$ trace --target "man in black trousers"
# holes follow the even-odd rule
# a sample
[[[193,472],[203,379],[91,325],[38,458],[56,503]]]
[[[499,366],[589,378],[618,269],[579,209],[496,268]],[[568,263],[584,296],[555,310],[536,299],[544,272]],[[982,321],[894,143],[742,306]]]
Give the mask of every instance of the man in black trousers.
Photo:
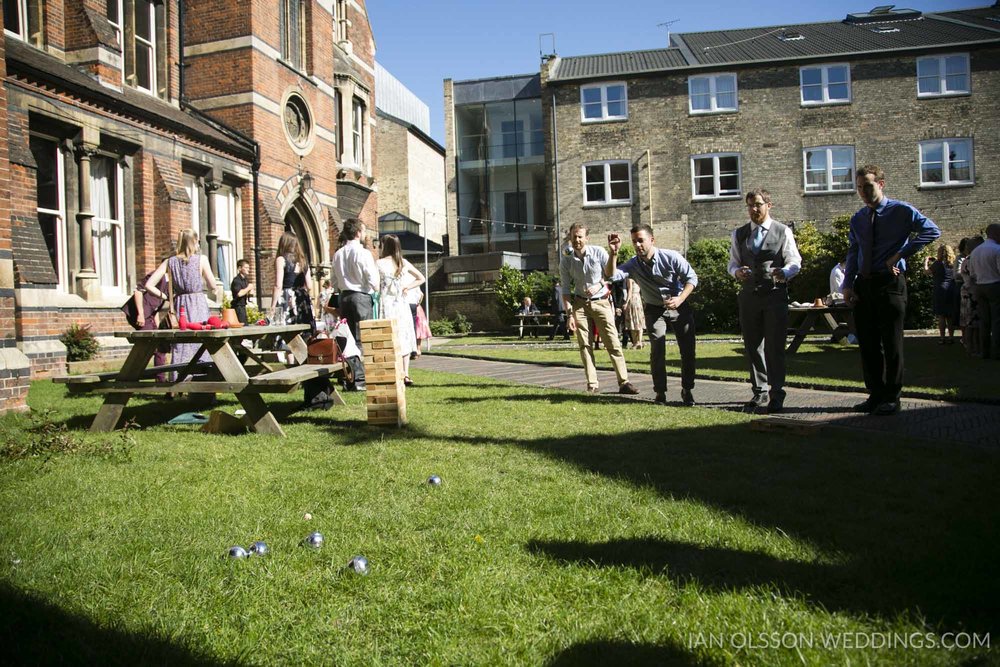
[[[891,199],[884,195],[885,175],[880,166],[869,164],[856,170],[856,186],[858,194],[865,204],[851,219],[843,292],[846,301],[854,306],[857,336],[861,354],[864,379],[869,395],[867,399],[853,408],[857,411],[884,417],[898,412],[903,380],[903,328],[907,301],[906,260],[940,236],[940,229],[929,219],[908,203]]]

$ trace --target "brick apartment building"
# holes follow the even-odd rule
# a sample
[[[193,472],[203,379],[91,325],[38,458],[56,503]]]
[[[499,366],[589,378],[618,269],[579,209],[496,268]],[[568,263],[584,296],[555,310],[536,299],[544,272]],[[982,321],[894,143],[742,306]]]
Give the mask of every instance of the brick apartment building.
[[[28,378],[65,370],[65,348],[57,338],[73,323],[90,323],[106,357],[127,351],[111,334],[125,325],[119,308],[140,279],[170,253],[179,230],[195,227],[219,284],[208,288],[210,303],[217,308],[241,257],[250,260],[261,303],[268,306],[277,238],[287,228],[299,234],[316,278],[326,274],[343,218],[357,216],[377,230],[374,142],[374,42],[363,0],[281,1],[181,0],[17,0],[3,5],[5,33],[0,39],[5,87],[0,92],[0,186],[0,395],[3,410],[23,410]]]
[[[1000,2],[991,6],[936,14],[882,7],[836,21],[672,35],[670,48],[574,57],[549,56],[543,60],[534,97],[540,99],[545,156],[544,181],[551,270],[559,238],[574,221],[589,224],[592,236],[627,230],[636,222],[651,223],[662,246],[683,249],[697,239],[725,237],[746,218],[741,194],[757,186],[773,193],[776,220],[816,222],[821,226],[858,208],[852,173],[855,167],[873,161],[887,169],[887,193],[917,205],[942,226],[946,239],[957,240],[1000,218],[1000,89]],[[512,198],[488,184],[489,197],[479,196],[480,181],[462,177],[463,170],[484,170],[488,174],[507,168],[505,155],[528,155],[506,145],[531,129],[501,115],[500,107],[525,96],[526,85],[503,88],[506,80],[528,81],[531,76],[445,83],[450,208],[456,215],[450,234],[465,266],[493,267],[491,256],[500,246],[476,247],[480,225],[471,224],[473,217],[512,222],[503,202]],[[485,130],[495,151],[482,166],[471,163],[476,135]],[[464,206],[463,191],[492,206]],[[483,90],[491,93],[490,99],[475,99]],[[469,122],[485,114],[492,122]],[[503,178],[492,180],[504,190]]]

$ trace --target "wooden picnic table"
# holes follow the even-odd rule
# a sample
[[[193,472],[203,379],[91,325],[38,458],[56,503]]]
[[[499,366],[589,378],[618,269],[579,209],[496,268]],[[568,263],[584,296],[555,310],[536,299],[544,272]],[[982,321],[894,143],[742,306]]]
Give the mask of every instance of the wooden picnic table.
[[[849,335],[855,335],[856,331],[853,308],[843,305],[832,306],[789,306],[789,323],[798,320],[798,326],[792,326],[793,337],[786,350],[787,353],[795,353],[803,342],[807,334],[815,328],[824,324],[832,333],[831,340],[835,342]]]
[[[115,373],[63,377],[55,380],[78,390],[83,389],[106,394],[104,403],[92,423],[91,431],[110,431],[117,427],[124,409],[134,394],[179,392],[235,394],[246,412],[244,419],[250,429],[256,432],[284,436],[283,431],[260,394],[267,393],[289,393],[307,380],[330,376],[342,367],[341,363],[320,365],[306,364],[307,346],[302,334],[310,330],[307,324],[276,326],[255,326],[197,331],[172,329],[116,332],[114,336],[128,339],[132,347],[121,369]],[[195,343],[201,346],[189,363],[157,367],[148,367],[156,348],[163,343]],[[296,363],[290,367],[277,370],[259,354],[261,344],[265,346],[277,338],[284,340]],[[156,382],[156,375],[165,371],[177,371],[176,379],[169,382]],[[205,351],[211,356],[211,362],[198,361]],[[244,340],[256,343],[255,349],[244,346]],[[342,400],[334,389],[334,401],[343,404]]]
[[[526,330],[536,332],[542,329],[546,329],[554,325],[550,321],[553,315],[548,313],[539,313],[535,314],[516,314],[515,317],[518,321],[514,326],[518,331],[519,338],[523,339]]]

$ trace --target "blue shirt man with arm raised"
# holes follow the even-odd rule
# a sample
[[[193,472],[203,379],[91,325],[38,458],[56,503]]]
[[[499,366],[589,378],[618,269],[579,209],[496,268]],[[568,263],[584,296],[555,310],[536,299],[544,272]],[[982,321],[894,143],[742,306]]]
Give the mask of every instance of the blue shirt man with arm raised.
[[[609,235],[610,252],[604,274],[614,280],[620,280],[627,276],[638,282],[643,302],[647,331],[650,342],[650,364],[656,403],[666,405],[666,347],[665,336],[667,329],[672,329],[677,340],[681,358],[682,380],[681,401],[684,406],[694,406],[693,392],[695,373],[695,331],[693,311],[686,300],[698,283],[697,275],[685,258],[675,251],[655,247],[652,228],[644,223],[632,227],[631,236],[637,254],[618,268],[617,255],[621,242],[618,234]]]
[[[908,203],[890,199],[884,195],[885,175],[878,165],[865,165],[856,171],[857,192],[865,205],[851,218],[843,292],[846,301],[854,306],[858,341],[861,354],[864,380],[869,395],[867,399],[855,406],[855,410],[881,416],[891,415],[899,411],[904,367],[903,356],[903,326],[907,301],[907,288],[905,279],[906,259],[940,236],[940,230],[933,222]]]

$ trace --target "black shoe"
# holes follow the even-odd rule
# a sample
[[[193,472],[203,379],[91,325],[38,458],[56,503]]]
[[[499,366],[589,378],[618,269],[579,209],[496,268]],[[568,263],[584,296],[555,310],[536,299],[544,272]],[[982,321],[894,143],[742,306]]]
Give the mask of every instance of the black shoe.
[[[661,405],[666,405],[667,403],[666,396],[665,392],[656,393],[654,400],[654,404]]]
[[[874,398],[869,398],[864,401],[853,406],[852,410],[855,412],[864,413],[870,413],[874,411],[879,404]]]
[[[619,393],[629,395],[635,395],[639,394],[639,390],[630,382],[626,381],[619,386]]]
[[[876,416],[887,416],[895,414],[900,411],[900,403],[897,401],[888,401],[879,404],[871,413]]]
[[[754,413],[768,404],[769,397],[768,393],[764,392],[764,393],[755,394],[752,399],[744,404],[743,411],[749,413]]]
[[[784,395],[777,394],[772,397],[767,405],[766,412],[769,414],[776,414],[782,412],[783,409]]]
[[[693,396],[692,390],[688,389],[681,389],[681,399],[683,406],[687,407],[691,407],[695,405],[695,400]]]
[[[366,391],[366,384],[364,383],[355,383],[354,387],[349,391],[354,391],[359,392]]]

